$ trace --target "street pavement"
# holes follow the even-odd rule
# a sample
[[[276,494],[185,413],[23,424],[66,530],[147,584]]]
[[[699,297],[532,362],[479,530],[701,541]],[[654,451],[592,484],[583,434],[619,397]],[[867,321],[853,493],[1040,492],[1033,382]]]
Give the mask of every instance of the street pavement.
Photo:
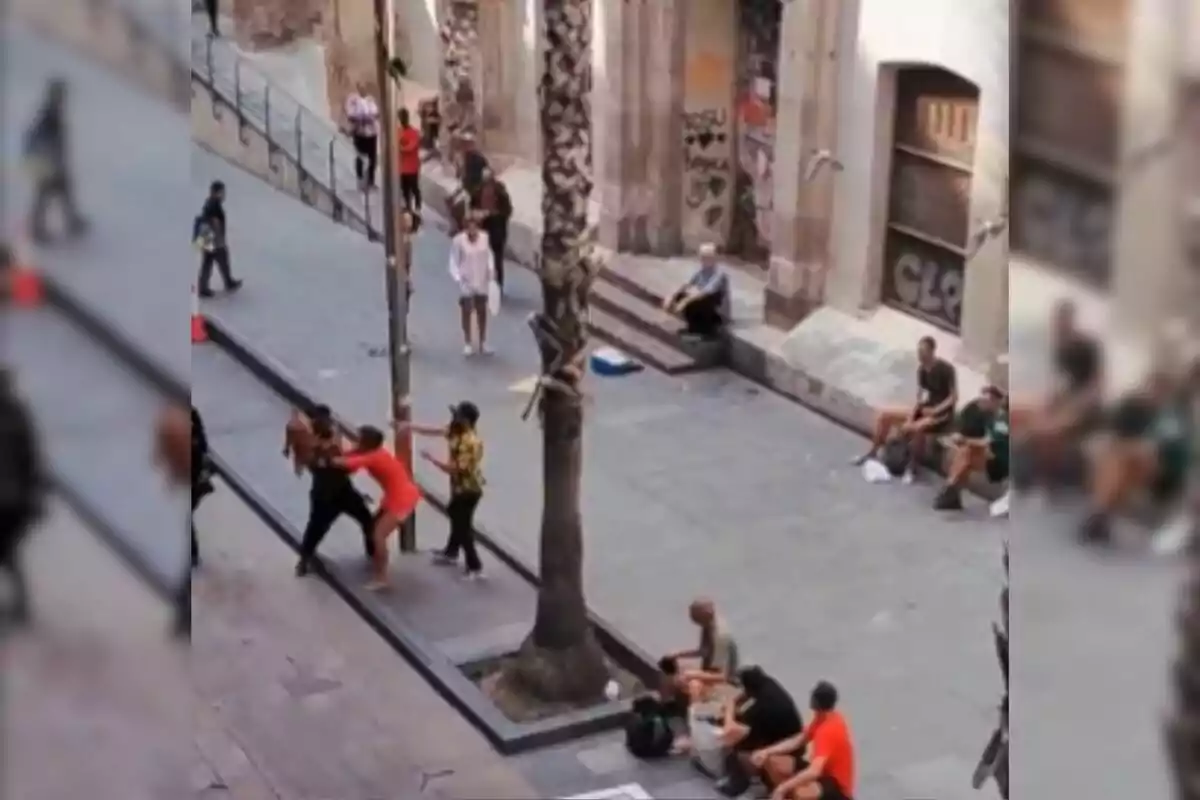
[[[0,641],[3,661],[5,767],[0,785],[6,797],[46,800],[177,800],[184,796],[189,721],[184,659],[166,637],[173,610],[147,589],[69,509],[56,501],[24,550],[37,624],[33,632]]]
[[[863,445],[855,436],[725,371],[679,379],[647,372],[629,379],[591,381],[584,496],[590,605],[652,653],[690,641],[684,606],[695,593],[712,594],[737,633],[747,660],[762,663],[802,697],[815,679],[827,677],[839,683],[860,744],[864,797],[930,796],[954,800],[988,732],[1000,687],[987,626],[995,616],[1003,526],[983,519],[978,507],[958,520],[929,512],[930,487],[867,487],[845,461]],[[1066,538],[1066,511],[1021,509],[1007,531],[1014,539],[1014,766],[1017,786],[1033,796],[1167,796],[1157,731],[1169,648],[1168,613],[1176,571],[1135,551],[1105,559],[1082,553]],[[192,151],[192,187],[165,186],[180,168],[166,133],[123,149],[93,140],[100,163],[87,162],[82,190],[117,232],[135,216],[147,238],[182,243],[207,182],[221,177],[229,184],[234,262],[249,281],[243,293],[207,305],[282,363],[306,386],[354,419],[383,421],[387,406],[387,362],[374,354],[387,343],[380,249],[207,154]],[[483,407],[490,484],[480,521],[521,558],[535,562],[540,508],[538,431],[516,420],[525,398],[507,387],[532,373],[537,359],[521,318],[536,307],[536,285],[526,274],[514,273],[506,308],[495,324],[496,357],[468,362],[462,360],[444,237],[427,230],[418,243],[413,316],[415,405],[418,417],[443,420],[447,403],[469,396]],[[79,286],[149,347],[164,347],[162,328],[132,319],[141,313],[171,315],[182,340],[187,303],[170,270],[195,259],[190,252],[165,262],[110,258],[102,275]],[[155,131],[159,113],[125,98],[96,118],[119,117],[126,130]],[[13,69],[36,85],[24,62],[36,58],[16,43]],[[64,60],[71,82],[102,79]]]

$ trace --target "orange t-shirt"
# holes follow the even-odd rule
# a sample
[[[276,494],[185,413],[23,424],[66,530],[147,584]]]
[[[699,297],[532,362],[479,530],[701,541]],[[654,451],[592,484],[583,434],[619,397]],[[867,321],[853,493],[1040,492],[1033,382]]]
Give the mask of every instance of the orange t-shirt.
[[[844,796],[854,798],[855,780],[855,751],[849,728],[843,716],[836,710],[817,715],[809,725],[809,738],[812,747],[811,758],[825,758],[823,774],[836,783]]]
[[[400,128],[398,136],[399,160],[399,171],[401,175],[414,175],[419,173],[420,167],[420,145],[421,137],[419,131],[411,126],[406,128]]]
[[[420,492],[403,463],[383,446],[371,451],[350,453],[344,457],[345,466],[352,473],[364,468],[379,485],[385,495],[381,499],[381,507],[385,510],[404,516],[414,508],[420,497]]]

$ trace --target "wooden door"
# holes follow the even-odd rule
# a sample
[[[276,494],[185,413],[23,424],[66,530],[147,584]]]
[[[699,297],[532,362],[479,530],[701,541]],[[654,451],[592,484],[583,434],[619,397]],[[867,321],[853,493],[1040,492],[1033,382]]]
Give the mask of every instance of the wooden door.
[[[884,254],[883,302],[951,331],[960,331],[971,189],[978,114],[978,90],[973,84],[945,70],[921,67],[901,69],[897,75],[895,120],[888,216]]]
[[[1015,254],[1105,288],[1111,280],[1113,203],[1120,142],[1121,104],[1131,0],[1032,0],[1022,3],[1017,21],[1016,108],[1012,171],[1011,247]]]

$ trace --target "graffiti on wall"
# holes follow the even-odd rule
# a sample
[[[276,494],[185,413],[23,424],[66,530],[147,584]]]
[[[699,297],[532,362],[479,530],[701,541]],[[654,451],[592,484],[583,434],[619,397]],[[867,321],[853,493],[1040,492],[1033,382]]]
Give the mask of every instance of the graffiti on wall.
[[[765,263],[770,253],[774,190],[774,163],[778,85],[776,63],[778,58],[783,4],[778,0],[763,2],[742,2],[738,4],[738,48],[739,52],[736,94],[736,163],[734,212],[731,234],[731,249],[748,259]]]
[[[710,108],[687,111],[683,116],[684,199],[687,208],[701,220],[706,228],[716,229],[724,222],[726,201],[731,188],[729,146],[730,126],[728,113],[723,109]]]
[[[1012,249],[1021,254],[1076,274],[1096,284],[1104,285],[1110,278],[1112,252],[1112,220],[1113,212],[1111,196],[1103,187],[1072,179],[1064,174],[1030,164],[1015,176],[1013,194]]]

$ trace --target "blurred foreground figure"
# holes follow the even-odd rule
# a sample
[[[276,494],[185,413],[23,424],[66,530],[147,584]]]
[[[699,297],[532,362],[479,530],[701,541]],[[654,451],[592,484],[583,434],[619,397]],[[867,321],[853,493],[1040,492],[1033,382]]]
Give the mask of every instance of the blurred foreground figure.
[[[203,498],[213,490],[207,463],[207,442],[198,412],[193,408],[187,409],[173,405],[163,410],[158,420],[156,442],[156,461],[165,471],[172,485],[179,488],[188,487],[191,493],[193,512]],[[177,601],[176,634],[182,636],[189,634],[191,620],[190,581],[184,579],[181,584]],[[199,558],[194,521],[191,527],[191,567],[198,566]]]
[[[0,368],[0,567],[7,575],[11,585],[10,619],[19,626],[30,622],[30,607],[27,583],[21,560],[21,546],[44,513],[47,489],[41,454],[31,416],[12,384],[12,379],[7,370]]]
[[[998,659],[1004,683],[1004,694],[999,710],[999,721],[976,768],[972,782],[974,789],[980,789],[990,780],[995,782],[1001,797],[1005,800],[1009,798],[1009,603],[1010,568],[1008,547],[1006,543],[1003,558],[1005,581],[1000,600],[1001,624],[993,623],[993,635]]]
[[[1200,800],[1200,533],[1194,525],[1189,550],[1191,569],[1182,597],[1178,620],[1180,638],[1177,661],[1173,673],[1175,688],[1176,706],[1167,728],[1168,748],[1175,773],[1176,794],[1177,800]],[[1200,485],[1196,486],[1190,499],[1193,519],[1200,517]]]
[[[53,79],[48,84],[41,108],[26,136],[24,147],[24,157],[34,184],[34,192],[29,222],[33,239],[40,244],[51,241],[47,217],[52,203],[58,202],[66,233],[72,237],[84,233],[88,226],[77,205],[70,159],[66,113],[67,87],[63,79]]]

